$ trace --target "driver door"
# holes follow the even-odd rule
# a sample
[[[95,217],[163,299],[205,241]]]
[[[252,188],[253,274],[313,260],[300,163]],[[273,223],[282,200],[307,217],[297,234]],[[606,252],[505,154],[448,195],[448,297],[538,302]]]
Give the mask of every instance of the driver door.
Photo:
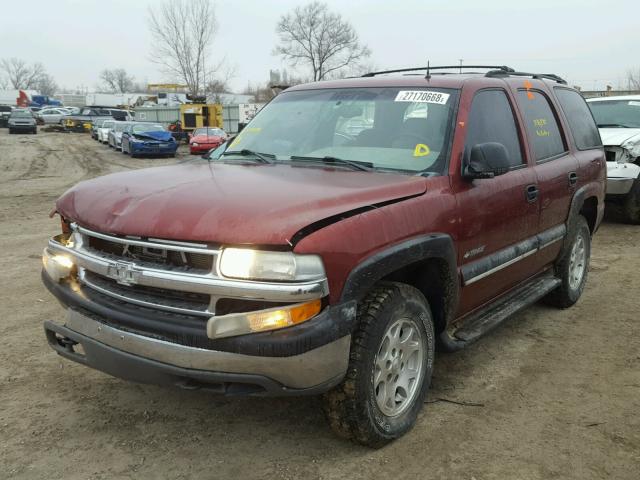
[[[505,146],[509,155],[510,170],[505,174],[486,179],[464,180],[459,172],[453,177],[456,184],[456,196],[460,213],[458,263],[461,267],[462,280],[461,299],[458,315],[467,313],[505,292],[535,273],[535,264],[532,260],[536,252],[535,236],[538,228],[539,207],[536,175],[534,170],[527,160],[527,153],[522,143],[523,133],[519,127],[509,94],[504,89],[485,89],[477,92],[473,98],[467,119],[461,123],[465,131],[465,145],[463,157],[467,157],[473,145],[489,142],[498,142]]]

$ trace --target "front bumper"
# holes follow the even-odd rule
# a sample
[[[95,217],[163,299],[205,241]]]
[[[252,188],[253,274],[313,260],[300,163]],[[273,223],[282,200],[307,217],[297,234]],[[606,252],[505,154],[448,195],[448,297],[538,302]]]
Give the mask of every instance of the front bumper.
[[[29,131],[29,132],[33,131],[38,127],[34,124],[9,124],[8,126],[11,130],[18,131]]]
[[[299,355],[284,357],[261,357],[188,347],[136,334],[108,326],[73,309],[69,309],[65,326],[45,321],[44,327],[48,343],[61,356],[117,377],[136,382],[176,386],[188,389],[202,388],[226,395],[297,395],[322,393],[340,382],[347,370],[350,341],[350,336],[345,336],[330,343]]]
[[[640,166],[632,163],[625,163],[607,162],[607,180],[606,195],[624,195],[628,194],[632,187],[635,180],[640,177]]]
[[[206,153],[212,149],[219,147],[222,144],[208,144],[204,145],[200,144],[197,146],[190,144],[190,153],[193,154],[199,154]]]
[[[167,146],[162,146],[155,144],[151,144],[147,145],[143,144],[137,144],[132,142],[130,145],[130,149],[132,154],[141,155],[166,155],[173,154],[177,151],[178,145],[176,142],[171,143]]]

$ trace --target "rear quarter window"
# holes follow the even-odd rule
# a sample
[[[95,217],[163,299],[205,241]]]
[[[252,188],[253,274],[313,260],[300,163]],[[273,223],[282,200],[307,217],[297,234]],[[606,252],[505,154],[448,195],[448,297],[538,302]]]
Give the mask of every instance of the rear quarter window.
[[[554,90],[560,104],[561,108],[567,119],[576,147],[580,150],[585,150],[594,148],[598,148],[602,146],[600,135],[592,114],[585,100],[578,92],[563,88],[555,88]]]
[[[519,90],[517,96],[518,104],[524,118],[527,133],[536,161],[541,161],[558,156],[567,151],[556,117],[547,97],[541,92],[537,90]]]

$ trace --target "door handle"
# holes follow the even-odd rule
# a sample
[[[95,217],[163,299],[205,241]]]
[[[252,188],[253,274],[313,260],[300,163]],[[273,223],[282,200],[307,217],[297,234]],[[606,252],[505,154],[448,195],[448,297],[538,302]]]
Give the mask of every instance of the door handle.
[[[572,187],[576,185],[578,181],[578,176],[576,172],[570,172],[568,176],[569,183],[569,187]]]
[[[528,185],[525,190],[525,195],[528,202],[531,203],[535,202],[537,200],[539,192],[537,185]]]

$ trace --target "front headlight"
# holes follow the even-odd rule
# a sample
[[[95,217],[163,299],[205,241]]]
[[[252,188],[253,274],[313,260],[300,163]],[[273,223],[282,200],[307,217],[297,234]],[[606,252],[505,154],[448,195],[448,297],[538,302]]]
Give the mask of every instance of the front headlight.
[[[322,279],[326,276],[321,258],[316,255],[300,255],[289,252],[278,252],[236,248],[225,248],[221,255],[219,263],[219,271],[224,277],[252,280],[295,281],[306,281]]]
[[[199,145],[197,142],[193,142],[192,145],[195,146],[199,146]]]

